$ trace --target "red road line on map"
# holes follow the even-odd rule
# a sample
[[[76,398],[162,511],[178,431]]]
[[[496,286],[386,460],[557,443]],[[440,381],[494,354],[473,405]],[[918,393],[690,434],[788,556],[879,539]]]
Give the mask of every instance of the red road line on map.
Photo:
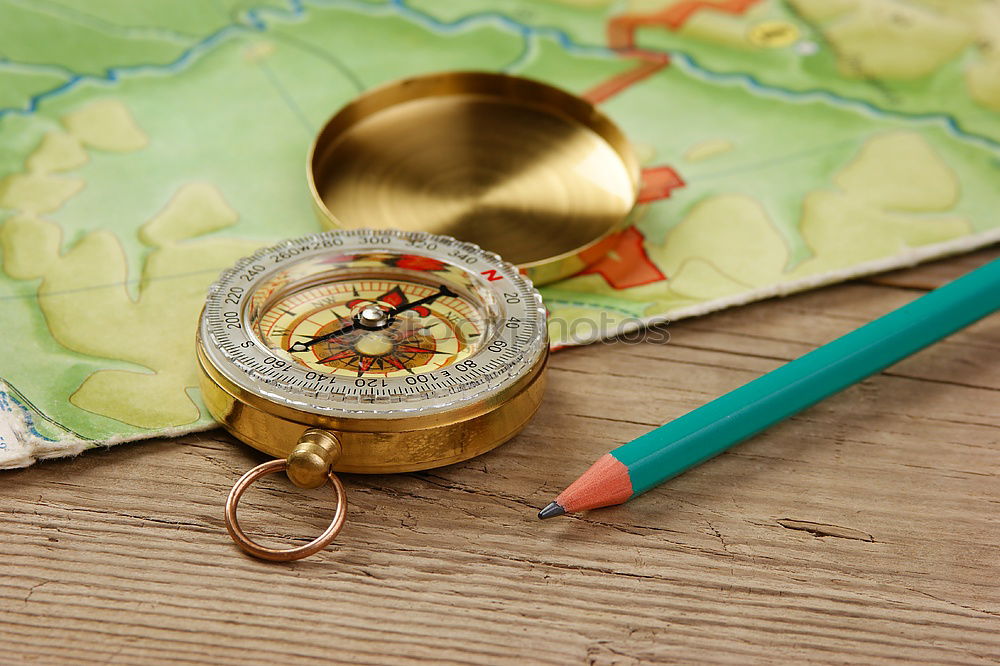
[[[635,33],[640,26],[662,26],[670,30],[678,30],[694,14],[704,8],[734,14],[742,13],[761,0],[682,0],[670,4],[660,11],[647,14],[627,14],[610,19],[607,29],[608,45],[623,57],[636,59],[640,62],[633,68],[615,75],[586,91],[581,95],[593,104],[604,102],[668,66],[670,61],[668,54],[636,48]],[[684,186],[684,181],[674,169],[668,166],[659,166],[643,170],[638,202],[645,203],[669,197],[672,190]]]
[[[641,61],[635,68],[615,75],[584,93],[583,97],[592,103],[600,103],[618,94],[667,66],[670,61],[667,54],[637,49],[635,43],[635,31],[642,26],[662,26],[671,30],[677,30],[693,15],[701,9],[709,9],[735,14],[741,13],[760,0],[684,0],[672,3],[660,11],[647,14],[625,14],[609,20],[607,31],[608,45],[622,56],[635,58]]]
[[[617,74],[583,93],[582,97],[593,104],[598,104],[616,95],[636,83],[643,80],[664,68],[669,64],[669,57],[665,54],[655,54],[659,57],[653,58],[647,57],[651,54],[637,53],[636,57],[641,59],[639,65],[632,69]]]
[[[661,26],[670,30],[678,30],[692,16],[703,8],[733,14],[741,14],[761,0],[684,0],[671,4],[660,11],[647,14],[626,14],[611,19],[608,26],[608,42],[610,47],[616,49],[635,49],[635,32],[641,26]]]

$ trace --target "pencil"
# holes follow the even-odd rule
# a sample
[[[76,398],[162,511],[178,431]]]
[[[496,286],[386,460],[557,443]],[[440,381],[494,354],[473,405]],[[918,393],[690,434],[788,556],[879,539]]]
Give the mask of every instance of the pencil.
[[[1000,258],[860,328],[806,354],[602,456],[537,515],[543,519],[584,510],[620,504],[701,463],[770,426],[867,377],[1000,309]]]

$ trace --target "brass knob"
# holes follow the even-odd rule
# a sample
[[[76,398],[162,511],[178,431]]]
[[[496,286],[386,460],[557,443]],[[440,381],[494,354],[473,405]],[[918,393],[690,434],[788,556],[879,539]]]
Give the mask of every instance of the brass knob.
[[[327,482],[329,469],[332,465],[341,455],[342,447],[338,438],[332,432],[316,428],[309,428],[302,434],[297,445],[287,459],[286,475],[298,487],[307,489],[316,488]]]

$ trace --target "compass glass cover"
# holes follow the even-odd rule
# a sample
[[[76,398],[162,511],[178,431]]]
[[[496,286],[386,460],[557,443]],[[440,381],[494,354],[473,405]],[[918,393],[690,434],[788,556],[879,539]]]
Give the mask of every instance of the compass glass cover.
[[[368,253],[338,256],[296,264],[262,284],[251,299],[251,327],[258,339],[275,353],[313,371],[345,377],[398,377],[445,368],[473,355],[491,335],[496,325],[496,308],[490,306],[490,294],[483,292],[448,264],[418,255]]]

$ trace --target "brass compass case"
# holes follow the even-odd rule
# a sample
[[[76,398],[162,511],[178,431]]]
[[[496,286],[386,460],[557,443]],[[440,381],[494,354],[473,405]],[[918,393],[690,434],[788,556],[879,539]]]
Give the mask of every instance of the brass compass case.
[[[203,399],[212,415],[237,438],[264,452],[288,460],[288,475],[301,486],[315,486],[325,480],[321,457],[338,472],[383,473],[427,469],[468,459],[498,446],[521,430],[537,409],[542,396],[548,349],[544,310],[539,294],[514,266],[471,244],[425,233],[362,229],[328,232],[291,241],[261,251],[225,272],[211,289],[199,326],[197,345]]]
[[[320,221],[332,228],[376,227],[426,231],[456,237],[497,253],[519,266],[537,286],[573,275],[601,258],[615,245],[616,233],[627,225],[638,193],[639,167],[632,148],[617,125],[584,99],[535,80],[487,72],[446,72],[404,79],[368,91],[338,111],[319,133],[309,154],[307,176]]]

